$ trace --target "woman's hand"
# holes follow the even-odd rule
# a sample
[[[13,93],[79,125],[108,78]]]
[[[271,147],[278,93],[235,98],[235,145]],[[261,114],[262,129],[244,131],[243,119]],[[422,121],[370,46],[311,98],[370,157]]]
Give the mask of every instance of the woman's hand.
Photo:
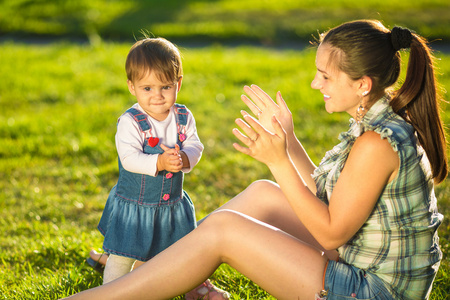
[[[254,158],[270,167],[284,159],[289,159],[286,144],[286,134],[281,124],[274,114],[270,119],[270,127],[274,129],[274,134],[263,127],[258,120],[248,114],[244,114],[243,119],[237,119],[236,124],[242,129],[243,133],[238,129],[234,127],[233,133],[247,148],[235,142],[233,145],[235,149]]]
[[[288,135],[293,133],[294,129],[292,115],[281,95],[281,91],[277,93],[276,98],[277,103],[274,102],[269,95],[256,85],[251,85],[251,87],[247,86],[244,87],[244,91],[248,94],[248,98],[245,94],[241,96],[242,101],[247,105],[252,112],[258,119],[260,123],[264,128],[273,133],[275,132],[273,125],[272,117],[275,115],[277,120],[280,122],[282,127]],[[244,117],[249,114],[244,111],[240,112]]]

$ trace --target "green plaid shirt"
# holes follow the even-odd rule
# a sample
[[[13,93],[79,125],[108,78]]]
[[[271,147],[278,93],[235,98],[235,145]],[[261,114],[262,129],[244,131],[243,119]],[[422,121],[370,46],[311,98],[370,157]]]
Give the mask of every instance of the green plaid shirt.
[[[397,177],[385,187],[368,219],[359,231],[345,244],[338,249],[341,261],[367,271],[369,281],[372,275],[383,280],[395,299],[427,299],[442,257],[436,230],[444,217],[438,213],[429,163],[422,148],[418,146],[413,127],[392,111],[388,97],[384,97],[372,106],[359,125],[352,118],[349,130],[338,137],[342,141],[327,153],[313,175],[317,186],[317,196],[327,204],[354,142],[364,131],[374,131],[380,134],[382,139],[387,139],[400,158],[400,166]],[[364,201],[363,194],[360,201]]]

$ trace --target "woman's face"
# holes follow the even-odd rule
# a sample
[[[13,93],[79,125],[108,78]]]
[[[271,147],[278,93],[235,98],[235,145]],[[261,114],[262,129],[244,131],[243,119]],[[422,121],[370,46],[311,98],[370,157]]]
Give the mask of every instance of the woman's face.
[[[311,87],[320,91],[324,95],[325,107],[328,113],[337,112],[347,112],[353,117],[355,117],[356,111],[360,103],[361,97],[359,96],[361,93],[359,89],[361,83],[351,80],[347,74],[339,70],[338,69],[333,61],[329,61],[331,48],[328,44],[322,44],[317,48],[316,59],[316,64],[317,72],[311,84]]]

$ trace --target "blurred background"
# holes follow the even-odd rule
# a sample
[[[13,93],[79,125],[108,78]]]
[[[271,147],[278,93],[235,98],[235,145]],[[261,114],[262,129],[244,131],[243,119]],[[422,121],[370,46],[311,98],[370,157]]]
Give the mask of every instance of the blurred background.
[[[362,1],[346,0],[333,1],[327,0],[285,0],[281,1],[265,0],[190,0],[184,1],[166,0],[162,1],[152,0],[1,0],[0,4],[0,35],[2,39],[22,39],[45,40],[57,38],[87,40],[91,43],[97,43],[102,39],[129,40],[142,29],[172,40],[179,40],[187,43],[196,42],[222,42],[245,43],[253,42],[268,45],[277,45],[291,41],[308,41],[315,32],[322,31],[348,20],[367,18],[378,19],[391,26],[400,25],[417,31],[430,40],[441,39],[448,42],[450,27],[450,3],[445,0],[393,0],[389,1],[369,0]]]

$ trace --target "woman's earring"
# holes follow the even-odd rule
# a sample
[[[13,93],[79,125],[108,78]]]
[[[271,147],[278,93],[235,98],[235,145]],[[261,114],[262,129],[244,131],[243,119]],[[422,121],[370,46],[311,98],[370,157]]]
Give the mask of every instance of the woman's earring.
[[[358,108],[357,107],[356,116],[356,121],[359,125],[360,124],[363,118],[366,113],[366,111],[362,103],[363,97],[367,95],[369,92],[370,91],[367,91],[363,92],[360,100],[360,104]]]

